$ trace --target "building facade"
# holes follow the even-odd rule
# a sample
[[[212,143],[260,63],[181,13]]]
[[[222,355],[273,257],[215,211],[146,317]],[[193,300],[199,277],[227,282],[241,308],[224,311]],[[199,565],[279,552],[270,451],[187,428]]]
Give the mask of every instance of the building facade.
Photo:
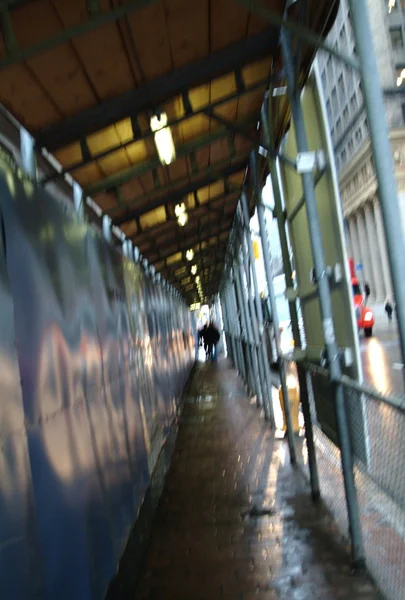
[[[330,128],[339,176],[340,188],[346,227],[348,250],[357,265],[360,279],[369,283],[373,301],[382,302],[387,297],[393,297],[381,210],[371,148],[367,118],[359,75],[340,61],[323,52],[318,54],[317,60],[325,95]],[[370,20],[380,79],[384,93],[386,110],[394,156],[403,228],[405,234],[405,0],[368,0]],[[355,55],[356,49],[347,0],[340,0],[340,8],[335,24],[328,37],[328,42],[346,54]]]

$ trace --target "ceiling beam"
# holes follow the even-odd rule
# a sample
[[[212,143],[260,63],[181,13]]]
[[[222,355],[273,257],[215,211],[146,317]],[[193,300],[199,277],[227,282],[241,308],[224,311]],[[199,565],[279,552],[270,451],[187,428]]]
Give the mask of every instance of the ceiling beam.
[[[88,186],[84,189],[84,194],[88,196],[94,196],[107,190],[112,189],[124,184],[130,180],[141,176],[161,166],[161,162],[157,153],[153,158],[139,163],[111,175],[95,183]],[[229,134],[229,128],[225,126],[193,139],[176,148],[176,159],[187,156],[191,153],[225,137]],[[255,127],[257,122],[257,114],[251,115],[235,124],[243,131]],[[259,143],[257,138],[256,143]]]
[[[189,225],[188,229],[186,230],[178,228],[170,232],[171,234],[169,238],[163,239],[156,239],[150,238],[138,246],[141,253],[146,255],[147,253],[158,252],[160,247],[171,247],[178,243],[185,241],[189,238],[200,234],[201,230],[205,232],[211,227],[215,227],[221,224],[225,220],[232,220],[236,211],[234,209],[229,211],[222,211],[220,215],[213,221],[212,220],[203,222],[201,220],[195,221]],[[136,244],[137,240],[135,235],[132,242]]]
[[[153,196],[158,193],[161,197],[165,194],[171,194],[176,187],[182,187],[190,183],[190,176],[197,182],[197,179],[209,174],[211,175],[217,173],[228,166],[231,159],[230,156],[210,164],[204,168],[192,173],[178,177],[163,185],[157,187],[146,195],[143,193],[128,201],[126,201],[124,205],[120,205],[113,207],[106,211],[106,212],[114,222],[115,217],[120,218],[124,209],[133,209],[141,204],[154,202]],[[247,164],[249,160],[248,153],[241,153],[232,157],[235,163],[243,159]],[[239,191],[239,186],[236,190],[235,186],[228,185],[230,192],[235,191]],[[160,204],[165,206],[165,201]],[[198,194],[196,190],[193,194]]]
[[[231,204],[235,204],[239,194],[239,192],[234,191],[229,194],[227,193],[223,193],[215,196],[208,201],[195,207],[194,209],[187,211],[188,217],[188,223],[184,228],[186,231],[188,224],[212,212],[219,212],[222,214],[223,207]],[[135,244],[140,247],[143,241],[148,241],[151,236],[155,236],[164,232],[167,228],[168,232],[171,230],[171,224],[176,223],[177,217],[173,214],[168,217],[165,222],[159,224],[143,230],[141,233],[136,235],[134,239]]]
[[[54,180],[62,178],[66,173],[72,173],[81,168],[91,163],[104,158],[135,143],[136,142],[146,140],[153,137],[154,133],[150,129],[142,134],[140,131],[128,140],[110,147],[100,152],[92,154],[90,157],[84,158],[64,167],[61,171],[56,171],[48,175],[41,180],[42,183],[48,183]],[[236,99],[239,99],[249,94],[263,89],[263,94],[266,87],[269,83],[269,77],[267,76],[240,91],[233,92],[207,105],[186,113],[182,116],[177,118],[169,119],[167,126],[172,128],[188,120],[197,115],[206,114]],[[240,135],[247,136],[247,132],[244,132]]]
[[[209,173],[204,177],[181,188],[172,192],[171,194],[162,196],[152,201],[145,207],[141,209],[132,208],[128,208],[124,215],[113,219],[113,224],[119,226],[163,205],[170,203],[177,203],[183,198],[189,194],[197,191],[198,189],[203,188],[220,180],[231,176],[245,169],[247,165],[248,156],[240,159],[236,162],[224,168],[217,172]]]
[[[221,76],[265,57],[276,51],[278,44],[278,28],[271,27],[257,34],[250,36],[213,53],[209,56],[199,60],[154,79],[136,88],[82,111],[75,115],[68,117],[61,122],[45,128],[36,135],[36,139],[38,147],[46,147],[51,153],[59,148],[70,144],[84,136],[104,128],[125,118],[154,108],[181,94],[186,90],[199,86]]]
[[[170,264],[168,264],[167,257],[164,261],[164,265],[159,269],[159,272],[163,272],[167,268],[171,268],[176,270],[182,267],[182,266],[191,267],[193,264],[198,263],[205,257],[209,257],[214,254],[217,250],[220,252],[226,249],[228,243],[228,239],[219,242],[215,247],[209,246],[205,248],[199,248],[194,250],[194,257],[192,261],[187,261],[184,255],[180,261]]]
[[[218,261],[213,259],[207,263],[205,263],[200,271],[198,271],[196,275],[192,275],[190,271],[180,274],[176,274],[174,269],[167,269],[164,271],[159,271],[166,280],[171,281],[183,282],[183,279],[190,278],[191,282],[195,283],[195,277],[199,274],[201,281],[206,280],[208,275],[213,271],[222,271],[223,265],[223,261]]]
[[[149,263],[154,264],[165,259],[178,252],[183,252],[198,245],[208,241],[213,238],[215,238],[223,233],[226,233],[230,231],[232,225],[233,217],[229,219],[225,222],[226,223],[215,226],[211,224],[202,228],[187,239],[181,242],[174,244],[164,252],[160,249],[156,250],[155,254],[147,256]],[[201,237],[205,235],[207,237]]]
[[[130,13],[147,6],[157,0],[127,0],[127,3],[103,11],[81,23],[72,27],[62,30],[49,37],[39,41],[30,46],[24,47],[17,47],[11,52],[0,58],[0,70],[15,64],[20,63],[44,52],[46,52],[76,37],[87,33],[95,29],[117,20],[125,16]]]
[[[165,276],[166,273],[174,272],[185,266],[186,272],[191,273],[191,268],[193,264],[203,266],[207,260],[216,259],[223,252],[225,257],[225,251],[229,240],[224,240],[218,244],[214,248],[210,246],[206,248],[196,251],[193,260],[189,261],[184,257],[178,262],[168,265],[166,259],[164,266],[159,271]],[[180,275],[184,277],[184,273]]]

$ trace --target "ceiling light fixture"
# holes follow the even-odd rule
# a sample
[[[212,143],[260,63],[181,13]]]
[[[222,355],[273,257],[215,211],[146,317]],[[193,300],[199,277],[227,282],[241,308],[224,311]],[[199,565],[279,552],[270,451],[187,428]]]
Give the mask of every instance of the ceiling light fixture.
[[[167,127],[167,114],[163,112],[158,115],[153,115],[150,120],[150,126],[154,136],[155,143],[161,164],[168,165],[174,161],[176,157],[175,148],[171,131],[169,127]]]
[[[182,227],[185,226],[188,221],[188,216],[185,204],[181,203],[182,204],[177,204],[174,211],[177,218],[178,225]]]
[[[192,275],[196,275],[197,271],[197,265],[193,265],[191,268],[191,271]]]
[[[188,249],[186,253],[186,257],[187,261],[192,261],[194,257],[194,251],[192,249]]]

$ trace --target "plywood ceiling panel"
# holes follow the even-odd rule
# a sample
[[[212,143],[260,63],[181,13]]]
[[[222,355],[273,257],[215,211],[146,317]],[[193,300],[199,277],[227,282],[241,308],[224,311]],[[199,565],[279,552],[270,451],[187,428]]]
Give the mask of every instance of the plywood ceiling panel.
[[[188,0],[172,0],[164,4],[172,57],[174,67],[178,68],[203,57],[209,50],[209,0],[200,0],[197,2],[191,2]]]

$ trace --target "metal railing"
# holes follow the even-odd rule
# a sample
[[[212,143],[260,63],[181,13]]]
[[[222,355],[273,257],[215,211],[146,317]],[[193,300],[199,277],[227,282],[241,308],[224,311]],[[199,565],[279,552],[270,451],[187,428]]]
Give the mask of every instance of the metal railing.
[[[360,383],[343,376],[337,382],[344,388],[345,406],[348,415],[358,415],[350,420],[350,430],[353,467],[367,567],[388,600],[405,600],[405,398],[384,395],[369,385]],[[336,440],[331,442],[331,437],[325,422],[334,421],[334,404],[328,400],[333,397],[332,385],[328,371],[314,364],[308,364],[306,369],[321,497],[333,516],[341,535],[349,541],[349,527],[339,444]],[[322,407],[322,418],[318,417],[313,390],[315,386],[319,391],[319,383],[331,392]],[[307,454],[304,445],[300,463],[306,473]],[[328,420],[324,404],[331,413]]]

